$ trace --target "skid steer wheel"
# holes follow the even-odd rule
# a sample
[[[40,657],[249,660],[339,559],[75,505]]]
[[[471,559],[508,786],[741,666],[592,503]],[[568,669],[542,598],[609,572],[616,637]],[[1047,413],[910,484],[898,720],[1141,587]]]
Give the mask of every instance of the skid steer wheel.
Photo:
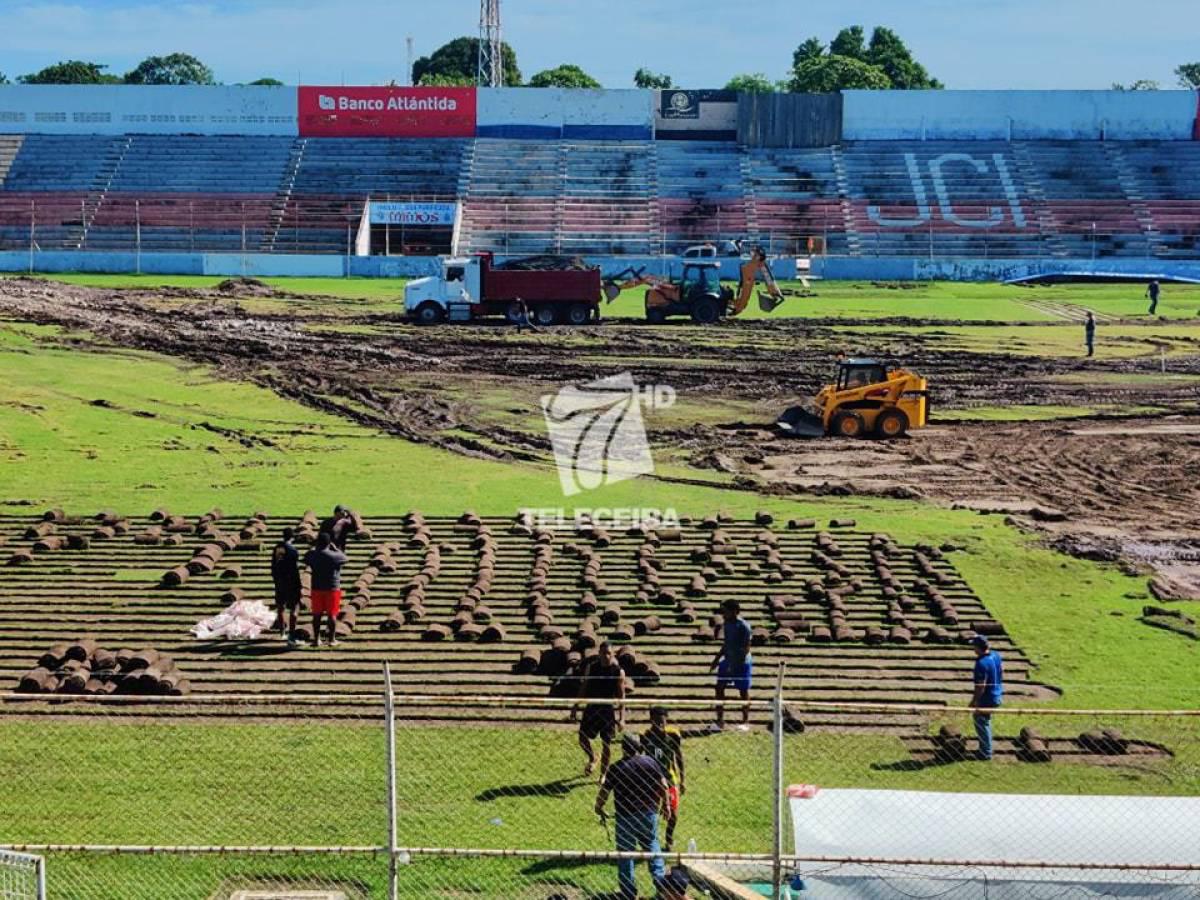
[[[415,318],[418,324],[425,325],[432,325],[442,322],[444,318],[444,311],[438,304],[428,301],[418,306],[415,312]]]
[[[836,413],[832,423],[832,431],[835,436],[850,438],[857,438],[863,436],[866,431],[865,422],[861,415],[853,411],[847,410]]]
[[[533,313],[533,317],[536,324],[540,326],[548,326],[556,324],[557,320],[557,310],[553,305],[547,304],[542,304],[535,307]]]
[[[588,324],[591,318],[591,308],[585,304],[576,303],[569,306],[566,312],[566,323],[573,326],[582,326]]]
[[[880,438],[887,439],[899,438],[907,432],[909,425],[908,416],[900,409],[888,409],[880,413],[875,424],[875,435]]]
[[[666,315],[660,308],[651,308],[646,310],[646,321],[653,325],[662,325],[666,320]]]
[[[706,297],[695,302],[692,311],[692,318],[695,323],[706,325],[715,323],[719,319],[720,313],[720,309],[716,301]]]

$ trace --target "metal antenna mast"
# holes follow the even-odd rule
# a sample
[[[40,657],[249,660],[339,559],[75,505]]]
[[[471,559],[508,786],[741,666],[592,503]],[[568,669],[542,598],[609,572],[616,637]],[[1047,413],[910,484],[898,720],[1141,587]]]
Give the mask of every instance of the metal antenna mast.
[[[408,86],[413,86],[414,39],[411,35],[406,37],[407,56],[406,67],[406,82]]]
[[[500,0],[481,0],[480,7],[478,67],[477,70],[477,85],[489,87],[502,87],[504,83],[504,71],[502,50]]]

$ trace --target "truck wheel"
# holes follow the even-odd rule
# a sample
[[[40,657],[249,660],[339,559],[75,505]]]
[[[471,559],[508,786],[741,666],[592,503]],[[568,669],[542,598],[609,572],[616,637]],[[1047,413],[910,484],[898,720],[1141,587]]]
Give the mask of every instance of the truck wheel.
[[[718,321],[720,314],[720,309],[717,302],[713,299],[709,297],[705,297],[696,301],[692,308],[692,318],[695,323],[705,325],[713,324]]]
[[[569,305],[566,312],[566,323],[573,326],[582,326],[587,324],[591,320],[592,312],[592,308],[585,304],[578,303]]]
[[[443,321],[445,317],[445,311],[438,304],[428,301],[419,305],[415,312],[415,319],[418,324],[423,325],[432,325],[437,324]]]
[[[505,309],[504,315],[507,322],[513,325],[517,324],[520,317],[520,308],[515,301],[509,304]]]
[[[666,313],[660,308],[649,308],[646,312],[646,318],[647,322],[653,325],[660,325],[665,323],[666,319]]]
[[[535,307],[533,314],[535,322],[538,326],[549,326],[557,323],[558,316],[558,312],[555,306],[548,304],[542,304]]]
[[[905,434],[909,426],[908,416],[902,410],[893,408],[882,411],[875,421],[875,435],[880,438],[887,439],[899,438]]]

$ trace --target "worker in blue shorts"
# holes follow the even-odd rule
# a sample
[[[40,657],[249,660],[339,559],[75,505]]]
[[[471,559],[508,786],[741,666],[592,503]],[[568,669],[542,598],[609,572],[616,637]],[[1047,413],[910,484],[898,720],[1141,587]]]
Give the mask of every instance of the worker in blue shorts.
[[[722,604],[723,621],[722,632],[722,645],[710,666],[710,671],[716,670],[717,676],[715,688],[717,700],[715,730],[722,730],[724,726],[724,700],[726,687],[732,687],[738,691],[743,702],[748,701],[752,678],[752,661],[750,653],[751,627],[740,615],[740,604],[735,600],[729,599]],[[742,722],[738,730],[749,730],[749,707],[747,702],[742,708]]]

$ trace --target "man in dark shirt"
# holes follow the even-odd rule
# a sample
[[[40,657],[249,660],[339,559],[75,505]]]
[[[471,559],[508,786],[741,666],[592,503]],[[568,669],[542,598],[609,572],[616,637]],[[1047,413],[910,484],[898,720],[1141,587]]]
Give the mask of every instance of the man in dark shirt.
[[[656,854],[649,859],[649,868],[656,890],[666,873],[659,842],[657,814],[666,797],[667,783],[661,768],[653,758],[641,752],[640,741],[636,735],[627,734],[622,737],[622,758],[609,769],[603,780],[595,805],[596,814],[603,818],[609,793],[613,795],[616,818],[615,834],[617,851],[633,852],[640,851]],[[618,862],[619,897],[623,900],[636,900],[635,860],[621,858]]]
[[[1150,299],[1149,315],[1155,315],[1160,293],[1160,287],[1157,280],[1151,280],[1148,285],[1146,295]]]
[[[1002,661],[1000,655],[991,649],[987,637],[977,634],[972,641],[976,656],[973,674],[974,691],[971,704],[975,711],[973,718],[978,741],[977,759],[992,760],[992,729],[990,709],[1000,706],[1002,699]]]
[[[752,660],[750,654],[751,629],[748,623],[740,617],[740,604],[735,600],[726,600],[723,604],[722,646],[711,663],[709,671],[716,670],[717,678],[715,687],[717,703],[715,728],[720,731],[724,726],[724,700],[726,686],[735,687],[743,701],[748,701],[752,677]],[[749,730],[749,705],[742,707],[742,723],[739,730]]]
[[[336,639],[336,621],[340,610],[342,595],[340,587],[340,572],[349,558],[335,546],[328,532],[318,534],[315,546],[304,555],[304,564],[310,568],[312,575],[310,598],[313,617],[313,635],[312,644],[314,648],[319,647],[322,617],[328,616],[328,644],[332,647],[339,645]]]
[[[1095,319],[1092,312],[1088,311],[1085,323],[1085,341],[1087,349],[1087,356],[1091,358],[1094,354],[1094,348],[1096,325]]]
[[[288,613],[287,633],[288,644],[295,647],[295,633],[297,621],[297,611],[301,601],[301,585],[299,569],[299,554],[292,541],[295,532],[290,528],[284,528],[280,542],[272,549],[271,564],[271,572],[274,588],[275,607],[277,615],[273,628],[284,634],[284,612]]]
[[[354,516],[349,509],[342,505],[338,505],[334,507],[333,515],[327,518],[320,524],[319,533],[329,533],[332,542],[336,549],[344,552],[350,536],[358,530]]]
[[[601,742],[600,775],[602,780],[608,770],[611,751],[611,743],[615,738],[623,717],[623,708],[618,703],[589,703],[584,708],[578,731],[578,741],[587,758],[584,775],[589,776],[595,769],[595,755],[590,742],[598,737]],[[585,665],[580,677],[579,699],[624,701],[624,674],[614,655],[611,645],[606,641],[598,647],[598,655]],[[578,713],[578,703],[571,710],[571,719],[575,719]]]

